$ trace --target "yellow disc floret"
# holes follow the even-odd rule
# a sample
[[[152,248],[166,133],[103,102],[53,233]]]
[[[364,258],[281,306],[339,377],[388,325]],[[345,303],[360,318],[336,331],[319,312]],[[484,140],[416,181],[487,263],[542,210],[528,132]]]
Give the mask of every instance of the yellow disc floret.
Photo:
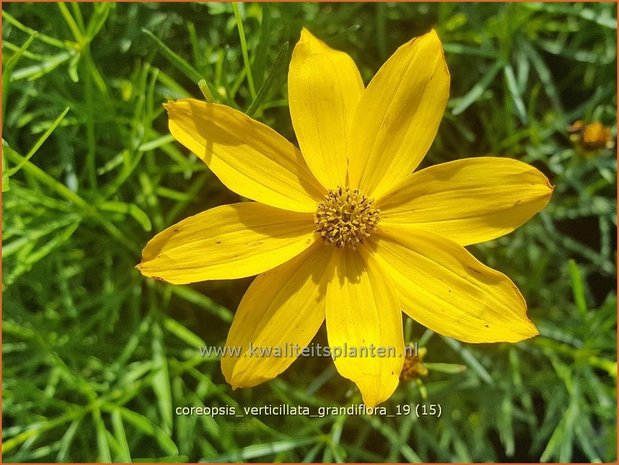
[[[374,208],[374,199],[370,199],[360,193],[357,189],[353,190],[347,187],[339,187],[328,192],[323,202],[318,205],[314,219],[316,231],[320,235],[327,245],[334,245],[339,248],[348,247],[355,249],[367,239],[375,229],[380,219],[379,214],[381,210]]]

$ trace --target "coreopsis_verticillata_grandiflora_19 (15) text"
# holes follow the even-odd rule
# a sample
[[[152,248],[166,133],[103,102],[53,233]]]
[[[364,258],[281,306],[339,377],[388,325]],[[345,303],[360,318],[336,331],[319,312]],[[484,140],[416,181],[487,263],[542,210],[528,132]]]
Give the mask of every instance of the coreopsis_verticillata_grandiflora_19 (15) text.
[[[227,351],[221,361],[223,375],[234,388],[254,386],[278,376],[296,359],[293,353],[282,356],[247,354],[251,347],[307,347],[325,321],[329,346],[394,348],[387,357],[339,357],[334,360],[338,373],[356,383],[367,407],[387,400],[396,389],[404,360],[402,311],[433,331],[466,342],[517,342],[539,334],[528,317],[525,300],[509,277],[481,263],[463,247],[494,239],[519,227],[547,205],[553,190],[546,177],[534,167],[513,159],[498,157],[466,158],[415,171],[434,140],[448,100],[450,77],[439,36],[433,30],[400,46],[365,87],[354,61],[345,53],[332,49],[304,28],[293,52],[288,75],[289,107],[299,149],[267,126],[228,106],[189,99],[166,103],[172,137],[205,162],[226,187],[252,201],[219,206],[190,217],[157,234],[145,247],[138,268],[143,275],[176,284],[257,276],[240,301],[225,344],[241,352]]]

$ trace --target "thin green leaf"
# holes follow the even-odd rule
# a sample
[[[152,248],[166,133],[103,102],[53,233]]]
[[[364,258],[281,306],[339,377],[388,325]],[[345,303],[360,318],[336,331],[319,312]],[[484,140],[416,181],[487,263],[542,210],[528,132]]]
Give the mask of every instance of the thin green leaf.
[[[483,78],[479,81],[463,96],[453,100],[452,104],[455,105],[452,111],[453,115],[458,115],[464,111],[481,97],[490,85],[504,64],[497,60],[485,74]]]
[[[301,438],[297,439],[293,439],[253,445],[242,448],[212,457],[206,457],[200,461],[205,461],[217,463],[234,461],[235,462],[245,462],[254,459],[273,455],[281,452],[295,449],[315,442],[315,438]]]
[[[289,48],[289,42],[285,42],[280,48],[277,56],[267,78],[249,107],[246,113],[250,116],[252,116],[258,112],[262,103],[270,97],[274,89],[279,89],[286,76],[287,59]]]
[[[159,47],[159,49],[168,60],[180,71],[191,80],[196,83],[197,83],[204,79],[200,72],[199,72],[185,60],[173,51],[148,29],[142,28],[142,32]]]
[[[137,428],[145,434],[155,439],[166,454],[173,455],[178,455],[178,450],[173,440],[160,428],[154,424],[147,418],[142,415],[123,407],[119,407],[115,405],[106,405],[105,408],[111,411],[118,409],[125,420]]]
[[[243,58],[245,73],[248,83],[251,98],[256,99],[256,93],[252,70],[248,52],[247,42],[246,39],[243,22],[240,14],[239,3],[235,2],[231,2],[239,35],[241,46],[241,50]]]
[[[39,138],[35,143],[30,150],[17,165],[9,170],[8,176],[12,176],[16,174],[37,152],[62,121],[71,108],[67,106],[62,113],[54,120],[43,134]]]

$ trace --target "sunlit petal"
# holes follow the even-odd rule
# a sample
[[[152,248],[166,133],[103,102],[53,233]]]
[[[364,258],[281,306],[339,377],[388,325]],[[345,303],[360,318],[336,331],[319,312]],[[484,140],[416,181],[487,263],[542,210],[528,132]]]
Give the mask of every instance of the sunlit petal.
[[[300,40],[294,48],[288,76],[289,105],[293,124],[301,150],[311,170],[324,187],[329,189],[346,184],[348,135],[353,116],[364,89],[362,79],[354,62],[346,53],[334,50],[312,35],[307,29],[303,29]]]
[[[321,200],[325,191],[312,174],[299,151],[288,141],[269,127],[230,107],[189,99],[170,102],[165,105],[169,116],[169,128],[172,136],[206,163],[213,172],[229,189],[243,196],[271,206],[301,212],[311,212],[315,210],[316,202]]]
[[[482,264],[457,243],[423,230],[403,229],[396,226],[383,227],[369,244],[384,273],[390,277],[396,285],[404,311],[415,320],[438,333],[467,342],[517,342],[537,335],[538,331],[528,318],[526,304],[514,283],[505,275]]]
[[[365,195],[377,197],[415,169],[431,145],[438,129],[448,99],[450,79],[441,43],[434,30],[399,47],[373,78],[362,97],[353,120],[349,148],[350,159],[349,174],[350,184],[360,189]]]
[[[297,358],[299,351],[308,345],[324,321],[325,315],[325,302],[324,291],[332,273],[331,250],[320,244],[315,245],[287,263],[257,277],[246,292],[235,315],[226,343],[229,352],[222,358],[222,370],[228,383],[235,387],[251,387],[273,378],[285,370]],[[237,349],[239,354],[230,353]]]
[[[207,280],[240,278],[255,275],[273,268],[301,253],[314,241],[313,222],[311,214],[286,211],[253,202],[246,202],[216,207],[185,219],[158,234],[148,242],[142,253],[142,263],[137,267],[143,275],[177,284],[182,284]]]
[[[376,202],[381,211],[381,220],[384,224],[395,224],[421,228],[444,236],[460,244],[465,245],[487,241],[509,233],[527,221],[546,206],[551,196],[553,189],[548,180],[541,172],[529,165],[513,159],[490,157],[482,157],[458,160],[433,166],[412,174],[402,181]]]
[[[337,250],[337,265],[336,272],[327,289],[326,323],[329,344],[333,352],[339,348],[344,353],[345,347],[358,352],[359,356],[343,356],[335,359],[336,368],[341,375],[354,381],[360,390],[365,404],[371,407],[389,398],[397,386],[404,359],[403,354],[404,346],[401,309],[396,294],[369,253],[364,258],[360,253],[347,249]],[[384,356],[371,355],[372,347],[381,350]]]

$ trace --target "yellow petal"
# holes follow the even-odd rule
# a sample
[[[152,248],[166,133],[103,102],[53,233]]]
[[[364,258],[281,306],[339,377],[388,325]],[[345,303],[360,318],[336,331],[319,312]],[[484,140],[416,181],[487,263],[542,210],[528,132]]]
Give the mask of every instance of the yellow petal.
[[[188,218],[161,232],[148,242],[142,253],[142,263],[137,267],[143,275],[175,284],[182,284],[207,280],[240,278],[255,275],[273,268],[291,259],[310,246],[314,239],[312,214],[287,211],[252,202],[244,202],[235,204],[219,206]]]
[[[174,138],[204,161],[223,184],[236,193],[267,205],[299,212],[313,212],[324,196],[324,190],[309,170],[300,152],[282,136],[265,125],[230,107],[188,99],[168,102],[165,106],[168,112],[170,131]]]
[[[416,168],[433,142],[448,99],[450,79],[441,43],[434,30],[401,46],[388,60],[373,78],[362,97],[353,120],[349,148],[350,158],[349,175],[351,184],[367,196],[378,197],[395,183],[409,174]]]
[[[233,388],[254,386],[277,376],[290,366],[302,349],[308,345],[324,321],[325,315],[325,302],[323,289],[330,278],[330,262],[331,252],[322,244],[316,243],[302,254],[282,265],[257,277],[246,292],[236,313],[226,341],[227,352],[221,361],[222,370],[227,381]]]
[[[347,161],[347,137],[353,116],[364,89],[363,81],[353,60],[345,53],[334,50],[315,37],[307,30],[303,28],[300,40],[294,48],[288,76],[289,105],[293,124],[301,150],[311,170],[324,187],[328,189],[346,185]]]
[[[404,311],[412,318],[435,332],[467,342],[515,342],[535,336],[538,332],[527,316],[526,303],[515,285],[507,276],[482,264],[461,246],[450,240],[423,230],[410,228],[402,229],[396,226],[384,227],[368,242],[384,273],[390,277],[396,285]]]
[[[334,359],[337,370],[340,374],[356,383],[361,392],[365,405],[372,407],[389,398],[397,386],[404,360],[403,355],[404,346],[401,309],[398,300],[383,277],[372,256],[362,257],[359,252],[343,249],[338,251],[336,274],[327,287],[326,298],[326,322],[329,344],[332,355],[339,349],[343,355]],[[353,356],[351,350],[357,351],[357,356]],[[379,349],[383,356],[377,356]],[[375,351],[372,357],[372,346]]]
[[[376,202],[381,211],[381,221],[383,225],[396,224],[420,228],[442,235],[462,245],[467,245],[487,241],[509,233],[527,221],[547,205],[553,190],[547,179],[540,171],[525,163],[511,159],[491,157],[482,157],[458,160],[433,166],[408,176]]]

